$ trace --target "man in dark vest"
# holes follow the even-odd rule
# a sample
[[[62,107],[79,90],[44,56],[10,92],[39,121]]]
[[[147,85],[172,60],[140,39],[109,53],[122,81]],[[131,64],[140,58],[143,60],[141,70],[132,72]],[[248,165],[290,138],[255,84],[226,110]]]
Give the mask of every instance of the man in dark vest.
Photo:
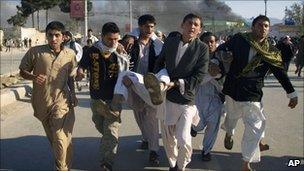
[[[133,47],[130,53],[131,58],[130,61],[130,70],[140,74],[144,75],[149,72],[152,72],[154,67],[155,62],[161,50],[163,44],[161,40],[160,41],[154,33],[156,22],[155,18],[151,15],[147,14],[139,17],[138,22],[139,29],[135,30],[132,34],[136,37]],[[152,165],[159,165],[159,158],[158,154],[159,148],[159,127],[158,120],[156,117],[156,109],[146,103],[134,93],[132,93],[134,99],[138,105],[143,107],[139,109],[133,108],[135,118],[140,129],[142,133],[142,141],[141,148],[150,150],[149,156],[149,160]]]

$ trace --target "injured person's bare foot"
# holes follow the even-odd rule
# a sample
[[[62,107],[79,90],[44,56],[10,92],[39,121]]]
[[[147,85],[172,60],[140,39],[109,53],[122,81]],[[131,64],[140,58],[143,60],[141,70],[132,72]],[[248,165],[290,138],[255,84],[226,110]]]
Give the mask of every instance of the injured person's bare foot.
[[[263,144],[260,140],[259,147],[261,152],[264,151],[266,151],[270,149],[269,145],[267,144]]]
[[[128,88],[133,84],[131,80],[128,76],[124,76],[122,80],[122,83]]]

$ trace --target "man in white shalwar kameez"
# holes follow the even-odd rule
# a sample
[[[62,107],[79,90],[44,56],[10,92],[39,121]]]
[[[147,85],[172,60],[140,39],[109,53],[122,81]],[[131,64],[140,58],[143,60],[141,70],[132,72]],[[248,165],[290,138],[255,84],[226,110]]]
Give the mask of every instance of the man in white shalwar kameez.
[[[289,99],[288,107],[293,108],[298,104],[297,94],[294,89],[284,69],[280,52],[268,42],[267,38],[270,28],[270,21],[268,17],[261,15],[252,20],[252,32],[244,33],[238,33],[226,42],[218,47],[218,50],[227,50],[232,52],[233,58],[224,83],[223,92],[226,96],[226,110],[227,114],[222,128],[226,131],[226,136],[224,142],[226,148],[229,147],[231,148],[233,143],[232,139],[233,131],[239,118],[242,118],[245,127],[241,146],[242,151],[243,165],[242,170],[247,171],[251,170],[250,163],[260,161],[260,149],[259,144],[265,132],[265,123],[266,119],[261,101],[263,95],[262,88],[264,85],[264,78],[267,72],[271,71],[283,87],[286,92]]]
[[[208,69],[209,58],[208,47],[197,38],[202,29],[202,22],[200,16],[193,14],[189,14],[185,16],[181,25],[182,29],[182,37],[170,37],[165,40],[161,54],[156,62],[155,71],[158,71],[164,68],[167,70],[171,83],[166,85],[169,86],[166,95],[166,111],[164,114],[164,123],[162,127],[162,137],[167,157],[169,162],[170,168],[169,170],[185,170],[187,164],[191,161],[192,147],[191,134],[190,136],[191,125],[195,119],[198,113],[194,100],[196,89],[207,73]],[[147,88],[151,87],[144,82]]]

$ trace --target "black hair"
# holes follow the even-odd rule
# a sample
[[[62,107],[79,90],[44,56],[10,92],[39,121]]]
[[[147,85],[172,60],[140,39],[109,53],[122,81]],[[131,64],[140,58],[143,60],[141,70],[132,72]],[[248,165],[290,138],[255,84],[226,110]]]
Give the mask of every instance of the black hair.
[[[63,34],[68,36],[72,38],[73,38],[73,35],[71,31],[65,31]]]
[[[92,29],[88,29],[88,32],[93,32]]]
[[[184,23],[188,20],[191,19],[189,20],[195,19],[196,19],[196,18],[200,20],[201,29],[203,26],[202,19],[199,15],[191,13],[187,14],[183,19],[183,23]]]
[[[136,38],[134,36],[127,34],[120,40],[124,41],[129,38],[133,38],[135,41]]]
[[[153,16],[149,14],[145,14],[145,15],[140,16],[138,20],[138,25],[141,26],[147,23],[154,23],[152,24],[156,25],[156,21],[154,17]]]
[[[214,36],[217,41],[217,37],[215,36],[216,35],[211,32],[204,32],[200,37],[199,39],[204,42],[204,39],[208,37]]]
[[[268,21],[270,25],[270,21],[268,17],[264,15],[260,15],[255,18],[254,19],[252,23],[252,27],[253,26],[257,23],[257,21],[261,20],[264,21]]]
[[[64,24],[58,21],[53,21],[49,23],[46,27],[46,32],[48,32],[48,30],[57,30],[61,32],[63,35],[65,31],[65,27]]]
[[[102,28],[102,35],[105,35],[109,33],[119,33],[120,31],[117,25],[113,22],[107,22],[109,23],[105,23]]]
[[[173,31],[169,33],[167,37],[167,38],[170,37],[180,37],[183,35],[179,32],[177,31]]]

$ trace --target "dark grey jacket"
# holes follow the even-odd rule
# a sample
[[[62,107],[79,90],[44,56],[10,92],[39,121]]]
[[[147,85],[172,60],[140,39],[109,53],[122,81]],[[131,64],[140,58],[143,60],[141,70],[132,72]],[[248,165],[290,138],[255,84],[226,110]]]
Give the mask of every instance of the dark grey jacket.
[[[171,37],[166,39],[163,47],[159,57],[156,62],[155,68],[155,72],[157,72],[163,68],[167,69],[171,82],[182,78],[185,82],[185,90],[184,94],[180,94],[179,87],[175,87],[167,91],[167,95],[166,97],[169,101],[180,104],[194,104],[194,101],[196,89],[208,71],[209,58],[209,54],[207,45],[200,41],[198,38],[193,40],[189,45],[181,59],[178,65],[176,67],[175,61],[178,49],[179,44],[182,38],[176,37]]]

